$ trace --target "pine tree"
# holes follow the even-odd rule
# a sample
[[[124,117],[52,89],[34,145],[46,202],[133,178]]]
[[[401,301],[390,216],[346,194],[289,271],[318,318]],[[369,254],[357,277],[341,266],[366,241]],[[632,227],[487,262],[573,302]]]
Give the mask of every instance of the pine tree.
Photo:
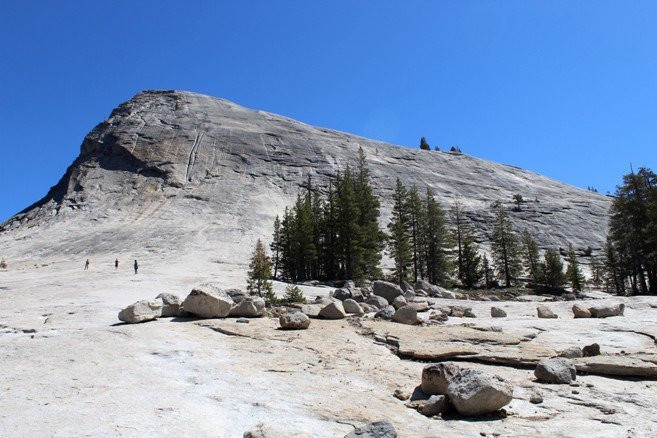
[[[408,280],[410,269],[412,262],[412,257],[408,225],[407,198],[408,194],[406,189],[398,178],[396,182],[396,187],[393,196],[393,207],[390,221],[388,225],[388,250],[394,264],[393,272],[397,283],[401,285],[403,281]]]
[[[349,165],[346,170],[337,180],[338,218],[338,250],[340,262],[340,272],[343,279],[359,280],[363,277],[363,273],[359,270],[359,262],[361,258],[359,243],[360,230],[358,225],[359,211],[355,193],[352,174]]]
[[[485,283],[486,288],[488,289],[492,287],[494,274],[489,262],[489,261],[486,255],[484,253],[482,260],[482,271]]]
[[[572,288],[573,292],[579,292],[582,290],[582,286],[584,282],[584,278],[579,267],[579,266],[575,252],[571,244],[569,244],[568,251],[568,264],[566,272],[566,276]]]
[[[463,256],[463,231],[465,227],[464,213],[460,201],[455,201],[450,212],[452,221],[454,228],[454,233],[457,249],[456,258],[457,274],[460,279],[464,271]]]
[[[599,257],[593,256],[590,261],[591,278],[590,281],[591,285],[599,289],[602,285],[604,280],[604,263]]]
[[[539,262],[539,254],[538,247],[528,231],[524,230],[521,235],[522,247],[525,268],[534,284],[538,284],[540,281]]]
[[[544,262],[540,265],[541,277],[541,282],[543,286],[551,290],[560,290],[563,286],[566,280],[563,271],[563,264],[558,253],[552,249],[547,249],[544,254]]]
[[[289,280],[294,280],[296,277],[296,262],[295,250],[297,246],[294,240],[295,233],[293,231],[295,220],[292,210],[286,207],[284,212],[283,219],[281,223],[281,237],[279,263],[280,265],[282,278]]]
[[[301,304],[305,304],[306,300],[301,290],[298,286],[294,285],[287,285],[285,293],[283,300],[284,302],[289,304],[294,303]]]
[[[497,270],[499,277],[503,279],[506,287],[510,287],[513,280],[518,277],[521,271],[521,263],[519,251],[518,241],[507,213],[499,202],[492,203],[492,208],[495,215],[492,236],[492,244],[491,246],[494,264]]]
[[[463,270],[459,274],[459,278],[464,286],[468,288],[473,288],[481,279],[484,274],[480,266],[481,260],[478,247],[475,241],[474,233],[470,227],[464,226],[461,231],[462,237],[462,264]]]
[[[269,297],[273,296],[273,286],[270,279],[271,275],[271,263],[269,258],[266,254],[264,245],[259,238],[252,254],[249,266],[247,285],[247,289],[249,293],[260,296]]]
[[[430,283],[440,285],[445,285],[451,273],[451,265],[447,256],[447,251],[452,245],[446,225],[445,214],[439,204],[435,199],[432,190],[427,188],[423,226],[421,226],[421,230],[423,237],[421,243],[425,270],[427,279]]]
[[[366,156],[361,146],[358,152],[358,160],[354,182],[354,190],[358,211],[358,238],[357,245],[359,249],[358,253],[360,257],[358,261],[357,277],[373,279],[379,277],[381,273],[379,266],[381,259],[381,253],[385,236],[379,228],[380,203],[372,188],[370,180],[370,172],[366,160]]]
[[[513,195],[513,200],[516,204],[516,210],[519,211],[521,210],[521,203],[524,202],[522,195],[518,194],[514,194],[516,195]]]
[[[270,249],[272,253],[272,260],[274,271],[273,278],[277,278],[278,271],[280,264],[280,258],[282,246],[281,223],[278,215],[277,215],[274,222],[274,228],[273,232],[272,241],[270,244]]]
[[[324,246],[323,267],[324,277],[328,279],[333,279],[337,278],[339,269],[338,244],[338,207],[335,192],[333,188],[333,184],[329,182],[329,185],[323,211],[323,234]]]
[[[625,277],[622,271],[621,263],[619,261],[617,252],[612,241],[611,236],[608,235],[605,247],[605,281],[607,289],[611,290],[615,293],[621,295],[625,295]]]
[[[408,218],[409,239],[411,248],[411,252],[413,271],[413,282],[417,282],[418,278],[422,277],[422,273],[424,270],[425,262],[422,255],[423,237],[421,227],[426,221],[426,217],[423,203],[418,191],[417,186],[413,185],[407,194],[406,207]]]
[[[420,142],[420,149],[423,150],[431,150],[431,148],[427,141],[425,137],[421,137]]]

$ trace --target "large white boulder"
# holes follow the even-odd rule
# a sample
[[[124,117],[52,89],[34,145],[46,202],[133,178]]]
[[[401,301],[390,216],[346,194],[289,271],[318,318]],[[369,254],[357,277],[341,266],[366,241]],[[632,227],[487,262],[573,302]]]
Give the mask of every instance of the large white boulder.
[[[118,315],[118,319],[126,323],[139,323],[154,320],[160,317],[162,313],[163,302],[158,299],[154,300],[141,300],[121,310]]]
[[[234,303],[233,299],[225,292],[211,285],[202,285],[193,289],[183,302],[183,307],[184,311],[202,318],[223,318],[229,315],[231,309]]]

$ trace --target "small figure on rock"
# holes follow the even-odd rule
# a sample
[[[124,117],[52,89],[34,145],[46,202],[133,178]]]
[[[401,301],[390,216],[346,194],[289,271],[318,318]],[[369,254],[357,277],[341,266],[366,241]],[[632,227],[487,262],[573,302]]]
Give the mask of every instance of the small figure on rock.
[[[137,260],[134,260],[134,270],[135,276],[138,272],[138,264]]]
[[[88,270],[89,268],[90,262],[88,258],[85,262],[84,270]]]
[[[115,259],[114,266],[115,266],[115,270],[118,269],[119,263],[118,259],[119,258]]]

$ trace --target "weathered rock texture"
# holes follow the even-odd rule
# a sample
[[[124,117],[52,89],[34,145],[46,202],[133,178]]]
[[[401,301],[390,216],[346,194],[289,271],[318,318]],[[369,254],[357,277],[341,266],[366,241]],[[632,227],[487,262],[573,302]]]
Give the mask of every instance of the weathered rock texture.
[[[270,235],[274,216],[292,203],[301,184],[311,175],[316,186],[325,187],[338,171],[355,162],[359,146],[366,151],[376,193],[382,197],[382,224],[387,221],[393,187],[398,176],[407,185],[430,186],[445,208],[459,198],[479,231],[479,239],[487,238],[491,231],[490,203],[497,200],[508,206],[510,217],[518,229],[529,229],[541,247],[564,247],[571,241],[578,250],[602,248],[610,199],[515,167],[458,154],[398,147],[357,136],[307,125],[279,115],[248,109],[225,100],[183,91],[144,91],[119,106],[83,139],[79,156],[52,190],[42,199],[0,226],[0,243],[13,261],[31,255],[76,254],[82,249],[88,254],[106,254],[121,250],[162,251],[162,247],[184,253],[211,249],[218,262],[245,264],[255,239]],[[526,200],[520,211],[513,211],[512,196],[518,192]],[[31,236],[47,232],[47,245]]]

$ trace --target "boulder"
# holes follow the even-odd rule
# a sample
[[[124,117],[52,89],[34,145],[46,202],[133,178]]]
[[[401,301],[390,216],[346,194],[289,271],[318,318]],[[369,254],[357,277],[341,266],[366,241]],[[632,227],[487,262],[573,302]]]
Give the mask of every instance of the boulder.
[[[338,319],[342,319],[346,317],[345,310],[341,302],[332,302],[320,310],[320,311],[318,316],[325,319],[332,319],[330,320]]]
[[[566,358],[550,358],[546,359],[542,359],[537,365],[534,374],[538,381],[545,383],[560,384],[568,384],[572,382],[576,379],[576,370],[575,366],[571,360]]]
[[[471,308],[466,308],[464,312],[464,316],[468,318],[475,318],[477,317],[476,314],[474,314]]]
[[[457,295],[453,292],[446,290],[442,290],[444,291],[441,291],[439,296],[442,298],[449,299],[456,299],[457,297]]]
[[[539,318],[549,318],[547,319],[553,318],[557,318],[557,315],[553,313],[550,309],[543,305],[539,305],[537,308],[537,314]]]
[[[348,280],[344,282],[343,288],[347,289],[352,290],[356,288],[355,282],[352,280]]]
[[[301,312],[308,316],[313,318],[318,317],[321,310],[326,304],[307,304],[301,306]]]
[[[229,315],[231,309],[234,302],[228,293],[211,286],[200,286],[193,289],[183,302],[183,309],[187,312],[202,318],[223,318]]]
[[[351,293],[351,298],[358,302],[362,302],[364,300],[364,296],[360,288],[353,288],[353,289],[349,289]]]
[[[413,325],[417,324],[418,320],[417,315],[417,311],[414,307],[409,305],[406,305],[396,310],[391,319],[396,322],[409,325]]]
[[[389,304],[387,300],[384,298],[379,296],[373,295],[365,302],[368,304],[377,308],[378,309],[384,309]]]
[[[448,398],[444,395],[433,395],[420,407],[419,411],[424,415],[430,417],[446,413],[449,411],[450,406]]]
[[[393,425],[388,422],[380,421],[371,423],[359,428],[357,428],[345,436],[344,438],[396,438],[397,434]]]
[[[377,311],[378,309],[366,303],[359,303],[360,308],[361,308],[363,313],[368,313]]]
[[[162,300],[158,299],[154,300],[140,300],[120,311],[118,315],[118,319],[126,323],[139,323],[154,320],[160,317],[162,312],[163,304]]]
[[[398,309],[407,305],[408,304],[406,298],[405,300],[404,296],[400,295],[401,296],[397,296],[390,304],[396,309]]]
[[[395,314],[395,310],[393,306],[389,305],[375,313],[374,317],[380,318],[386,320],[391,320],[394,314]]]
[[[416,299],[412,301],[407,304],[415,308],[417,312],[423,312],[428,310],[429,308],[427,301],[419,300]]]
[[[507,313],[502,309],[498,307],[492,307],[491,310],[491,317],[497,318],[506,317],[507,315]]]
[[[415,298],[416,296],[415,292],[409,291],[404,291],[404,293],[403,297],[408,301],[409,301]]]
[[[402,285],[401,285],[403,293],[409,292],[414,294],[414,289],[412,285],[405,280],[402,280]]]
[[[288,330],[298,330],[307,329],[310,324],[310,318],[305,314],[301,312],[296,311],[294,312],[289,312],[284,314],[279,317],[279,323],[282,328]]]
[[[173,294],[167,293],[161,293],[155,298],[161,300],[163,304],[161,314],[162,317],[172,317],[179,316],[182,304],[182,300],[177,296]]]
[[[592,317],[597,318],[604,318],[616,316],[623,316],[625,308],[625,304],[619,304],[615,305],[602,305],[589,308]]]
[[[594,342],[593,344],[583,347],[582,351],[583,355],[583,357],[588,357],[599,356],[601,353],[599,344],[595,343]]]
[[[452,378],[460,372],[458,365],[452,362],[442,362],[434,364],[428,365],[423,368],[420,385],[422,392],[428,395],[447,394],[448,385]]]
[[[244,299],[232,307],[230,311],[229,316],[241,317],[258,317],[263,316],[265,307],[265,302],[263,298],[257,297],[249,297]]]
[[[289,429],[288,427],[282,428],[276,425],[260,423],[253,428],[243,433],[242,438],[279,438],[284,437],[307,438],[312,438],[311,434],[304,431]]]
[[[417,290],[416,289],[415,295],[419,297],[426,297],[428,296],[427,292],[421,289]]]
[[[574,318],[589,318],[591,317],[591,313],[588,308],[581,304],[574,304],[572,308],[572,311],[574,315]]]
[[[221,289],[226,293],[232,298],[234,303],[238,303],[242,301],[244,299],[250,297],[249,293],[242,290],[240,289],[233,288],[229,289]]]
[[[373,282],[373,291],[374,295],[382,297],[386,299],[390,303],[398,296],[403,294],[402,289],[396,284],[384,281],[378,280]]]
[[[415,289],[418,290],[428,291],[431,287],[432,286],[428,281],[421,279],[419,279],[415,284]]]
[[[574,346],[566,349],[562,351],[559,355],[559,357],[567,358],[571,359],[575,358],[579,358],[583,357],[583,353],[582,349],[576,346]]]
[[[448,387],[448,396],[452,404],[461,415],[468,416],[476,416],[488,414],[498,410],[510,402],[513,396],[513,387],[508,381],[497,375],[493,375],[473,369],[466,369],[461,371],[450,380]]]
[[[345,300],[342,302],[345,313],[349,313],[359,314],[363,313],[363,310],[359,304],[354,300],[350,298]]]
[[[352,294],[351,290],[345,288],[341,288],[339,289],[335,289],[332,294],[333,297],[341,301],[352,298]]]

